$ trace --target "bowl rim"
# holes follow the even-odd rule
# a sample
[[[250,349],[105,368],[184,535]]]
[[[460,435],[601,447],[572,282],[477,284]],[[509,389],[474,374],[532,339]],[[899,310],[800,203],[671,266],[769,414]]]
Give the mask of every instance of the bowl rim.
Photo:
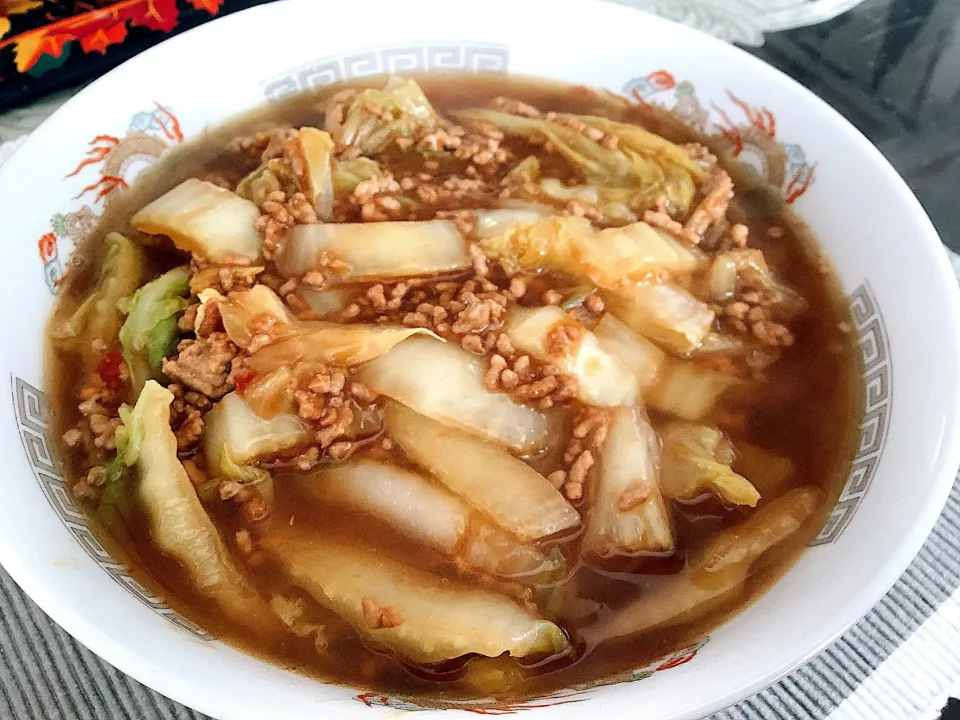
[[[833,130],[858,149],[897,194],[919,235],[913,239],[934,263],[937,274],[926,279],[944,292],[950,315],[960,321],[960,287],[940,237],[913,192],[879,150],[839,112],[794,79],[746,51],[693,28],[638,9],[600,0],[529,0],[556,11],[560,6],[583,12],[584,7],[635,24],[641,22],[671,26],[685,41],[706,46],[712,56],[729,54],[774,85],[790,87],[803,104],[818,109]],[[883,573],[879,573],[829,622],[822,623],[824,630],[795,658],[775,665],[751,679],[734,683],[728,692],[707,700],[677,717],[693,720],[728,707],[775,683],[814,657],[868,613],[901,576],[922,547],[948,499],[960,461],[960,385],[945,420],[935,460],[927,472],[934,478],[933,488],[895,553],[886,560]],[[186,678],[154,656],[138,652],[109,634],[47,586],[43,573],[37,572],[12,545],[0,543],[0,562],[24,593],[66,632],[105,661],[150,688],[175,701],[216,718],[250,717],[250,709],[241,698],[217,698],[197,679]],[[267,18],[281,7],[312,6],[311,0],[281,0],[221,16],[152,46],[90,83],[42,123],[17,150],[19,154],[35,145],[38,131],[111,86],[124,74],[153,62],[153,58],[181,46],[206,33],[228,34],[232,24],[249,23],[253,15]],[[960,356],[960,329],[954,324],[944,339],[954,357]],[[368,708],[354,710],[338,707],[343,717],[372,717]],[[389,14],[394,6],[387,0],[373,0]],[[0,181],[8,174],[0,167]]]

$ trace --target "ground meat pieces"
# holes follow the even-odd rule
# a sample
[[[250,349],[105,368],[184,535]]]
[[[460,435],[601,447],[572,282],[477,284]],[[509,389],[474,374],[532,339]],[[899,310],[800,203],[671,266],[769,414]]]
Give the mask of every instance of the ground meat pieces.
[[[545,349],[548,354],[553,357],[559,357],[569,352],[571,347],[577,343],[583,335],[583,329],[577,325],[558,323],[550,329],[545,340]]]
[[[701,187],[704,196],[696,208],[689,216],[684,224],[684,230],[696,236],[699,240],[713,223],[724,217],[734,194],[733,182],[731,176],[721,169],[717,168],[705,178]]]
[[[474,129],[465,134],[458,148],[454,151],[454,155],[457,159],[470,162],[481,173],[489,176],[494,174],[505,164],[512,160],[512,156],[507,149],[501,146],[504,136],[500,130],[482,122]]]
[[[293,459],[293,466],[302,471],[308,471],[318,464],[320,457],[320,448],[316,446],[312,446]]]
[[[241,503],[241,515],[247,522],[253,524],[260,523],[268,519],[270,515],[270,508],[263,496],[256,488],[253,488],[246,500]]]
[[[732,247],[739,248],[746,247],[748,240],[749,231],[746,225],[740,224],[739,223],[733,225],[730,230],[730,242]]]
[[[464,134],[463,128],[459,127],[455,127],[450,130],[442,128],[428,133],[420,138],[417,142],[417,149],[422,152],[427,151],[435,153],[442,151],[455,150],[462,144],[462,138]]]
[[[196,446],[202,436],[204,428],[203,416],[193,410],[175,432],[178,450],[180,453],[191,449]]]
[[[595,293],[594,293],[586,298],[584,304],[589,312],[598,316],[604,312],[605,308],[605,304],[601,296]]]
[[[479,354],[489,351],[496,340],[496,333],[505,316],[508,299],[497,285],[482,277],[477,277],[464,283],[444,281],[427,284],[420,281],[408,281],[389,286],[380,284],[372,286],[362,298],[344,310],[341,316],[343,320],[364,322],[399,323],[411,327],[427,328],[448,339],[460,343]]]
[[[316,210],[303,193],[298,192],[290,196],[281,189],[270,193],[260,206],[261,216],[255,223],[256,229],[264,234],[263,254],[265,258],[272,259],[280,250],[289,230],[296,224],[310,224],[318,222]]]
[[[628,512],[644,503],[651,496],[653,488],[649,482],[634,482],[627,486],[620,495],[617,502],[617,509],[621,512]]]
[[[171,427],[174,431],[177,440],[178,452],[182,455],[187,455],[196,450],[204,430],[203,415],[213,406],[213,402],[209,397],[193,390],[189,390],[183,385],[179,383],[173,383],[167,388],[174,394],[174,399],[171,405]]]
[[[541,112],[535,107],[529,104],[516,99],[500,96],[493,99],[490,104],[490,108],[503,112],[529,118],[537,118],[541,116]]]
[[[559,115],[553,112],[549,112],[546,116],[547,120],[567,127],[608,149],[614,150],[618,147],[618,140],[617,136],[611,133],[606,133],[598,128],[589,125],[578,118],[571,116]]]
[[[647,210],[643,216],[643,221],[652,226],[660,229],[684,243],[690,245],[697,245],[700,241],[700,237],[695,233],[685,228],[683,224],[670,216],[666,211],[660,210]]]
[[[182,332],[193,332],[200,303],[195,303],[188,306],[178,321],[178,329]]]
[[[745,334],[751,334],[763,344],[774,347],[788,347],[793,345],[795,341],[792,331],[784,325],[771,319],[771,306],[772,300],[767,293],[757,290],[741,290],[729,301],[720,307],[721,320],[735,331]]]
[[[359,93],[358,90],[350,88],[338,92],[331,96],[324,107],[325,126],[325,130],[331,134],[335,139],[339,137],[339,133],[340,127],[344,121],[347,110]]]
[[[452,221],[456,226],[461,235],[465,238],[470,237],[474,232],[476,225],[476,213],[472,210],[442,210],[437,213],[437,219],[447,219]],[[472,245],[471,253],[475,252]],[[484,272],[484,276],[488,273]]]
[[[559,305],[563,298],[563,296],[557,291],[553,289],[549,289],[543,293],[542,300],[544,305]]]
[[[401,186],[391,174],[387,174],[359,182],[347,199],[349,205],[359,210],[361,219],[368,222],[373,221],[384,221],[406,219],[406,215],[402,206],[395,196],[401,190]]]
[[[609,416],[602,410],[594,407],[586,406],[579,411],[563,459],[564,468],[550,473],[548,477],[552,484],[563,492],[567,499],[576,502],[583,498],[585,485],[588,474],[599,456],[607,437],[609,426]],[[625,499],[632,501],[631,496]]]
[[[593,328],[605,310],[605,304],[600,295],[593,293],[586,298],[583,302],[569,309],[567,313],[572,319],[589,328]]]
[[[192,294],[197,295],[205,289],[212,288],[223,294],[231,292],[249,289],[256,283],[258,277],[265,269],[261,266],[253,266],[250,259],[244,256],[237,255],[219,260],[216,264],[194,255],[190,264],[190,288]]]
[[[261,162],[265,162],[282,156],[285,143],[296,136],[297,132],[292,126],[282,126],[276,128],[237,138],[231,142],[229,148],[233,151],[243,153]]]
[[[69,448],[83,451],[88,466],[99,466],[105,463],[111,453],[116,447],[116,431],[121,422],[118,416],[118,409],[124,400],[129,374],[119,350],[111,350],[102,340],[95,340],[91,349],[96,365],[79,392],[78,408],[81,417],[76,426],[65,433],[63,439]]]
[[[244,521],[250,524],[260,523],[268,519],[270,515],[270,507],[257,487],[253,485],[244,484],[234,480],[224,480],[219,483],[218,492],[221,500],[225,502],[230,501],[239,504],[240,514]]]
[[[106,481],[106,468],[102,465],[96,465],[88,469],[83,477],[72,484],[70,489],[73,496],[79,499],[86,499],[94,501],[98,501],[102,492],[102,488]]]
[[[527,402],[544,398],[559,387],[559,383],[556,377],[551,375],[529,383],[515,389],[513,395],[523,402]]]
[[[489,367],[485,377],[485,387],[492,392],[504,392],[510,395],[515,401],[531,405],[541,410],[546,410],[557,404],[567,403],[577,395],[579,388],[577,381],[573,376],[559,373],[556,368],[535,363],[529,355],[517,353],[509,339],[506,335],[501,334],[492,348],[501,351],[491,357]]]
[[[487,328],[493,318],[493,312],[498,309],[501,313],[503,308],[490,300],[481,301],[471,293],[464,295],[469,298],[466,302],[466,307],[458,313],[451,327],[454,333],[460,335],[481,332]]]
[[[517,299],[523,297],[527,289],[527,280],[521,276],[516,276],[511,278],[508,289],[510,294]]]
[[[595,460],[590,450],[584,450],[575,460],[568,471],[564,491],[565,496],[570,500],[575,501],[582,499],[584,485],[586,480],[587,474],[594,464]]]
[[[62,439],[64,443],[67,447],[72,449],[78,447],[83,437],[82,431],[78,428],[72,428],[63,434]]]
[[[793,345],[795,340],[793,334],[787,327],[780,323],[768,320],[758,320],[751,323],[750,328],[754,336],[764,344],[772,346],[783,346],[788,347]]]
[[[213,300],[206,303],[203,307],[203,312],[198,313],[199,323],[195,323],[195,332],[198,338],[206,338],[223,329],[222,317],[219,303]]]
[[[220,398],[234,387],[229,380],[231,362],[238,355],[238,350],[225,333],[214,333],[205,338],[182,340],[178,346],[178,354],[174,359],[164,359],[162,370],[166,376],[210,398]]]
[[[705,167],[711,166],[717,164],[717,158],[708,148],[701,144],[697,143],[689,143],[682,146],[694,160],[700,163]]]
[[[119,417],[113,417],[103,414],[95,413],[88,416],[90,428],[94,436],[94,445],[105,450],[112,450],[116,448],[116,440],[115,436],[116,430],[120,425],[121,421]]]
[[[313,428],[317,445],[307,449],[294,459],[293,464],[299,469],[308,470],[325,457],[335,460],[343,460],[350,456],[359,444],[380,432],[382,424],[378,409],[374,404],[377,394],[362,384],[349,379],[349,370],[333,367],[319,366],[314,374],[300,383],[294,394],[299,416]]]
[[[402,620],[399,614],[394,608],[387,606],[381,606],[372,599],[365,596],[362,600],[362,610],[365,622],[369,628],[373,630],[397,627],[401,624]]]

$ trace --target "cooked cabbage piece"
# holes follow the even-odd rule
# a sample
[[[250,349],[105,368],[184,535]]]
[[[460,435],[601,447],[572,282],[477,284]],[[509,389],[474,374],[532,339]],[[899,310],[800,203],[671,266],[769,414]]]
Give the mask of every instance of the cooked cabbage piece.
[[[178,318],[188,305],[189,287],[189,274],[186,266],[173,269],[139,288],[133,295],[122,300],[119,305],[126,318],[119,332],[119,337],[130,376],[133,393],[135,398],[148,379],[159,379],[163,359],[173,352],[176,344]]]
[[[434,338],[410,337],[377,359],[358,368],[357,379],[377,392],[392,398],[421,414],[448,425],[464,429],[490,439],[519,453],[532,453],[544,448],[552,439],[556,428],[549,415],[515,403],[505,394],[488,392],[484,386],[485,367],[480,359],[463,349]]]
[[[133,410],[124,424],[127,433],[124,463],[136,468],[136,497],[139,501],[150,529],[151,539],[161,551],[173,558],[183,567],[199,592],[217,603],[223,612],[248,627],[256,627],[254,620],[261,618],[267,623],[269,610],[253,589],[230,555],[215,527],[200,503],[195,489],[177,456],[177,442],[170,425],[170,406],[175,396],[153,380],[146,383]]]
[[[474,517],[471,523],[468,535],[459,556],[460,561],[467,565],[493,574],[512,578],[525,583],[552,580],[565,569],[566,562],[562,552],[557,547],[547,553],[535,544],[521,542],[515,537],[481,518]]]
[[[796,467],[793,461],[788,457],[783,456],[744,440],[735,440],[736,457],[733,466],[739,474],[749,478],[751,482],[764,497],[769,498],[776,497],[781,494],[787,482],[796,475]]]
[[[731,298],[737,290],[754,290],[764,294],[765,306],[778,320],[790,320],[804,312],[808,306],[806,300],[795,291],[780,281],[770,269],[761,250],[753,248],[740,248],[727,251],[718,255],[712,263],[708,277],[709,286],[712,298],[719,301]]]
[[[718,532],[690,562],[690,569],[661,583],[653,590],[614,614],[602,629],[603,637],[609,639],[692,621],[733,600],[745,590],[744,583],[755,564],[766,552],[784,543],[809,522],[823,504],[823,492],[818,488],[808,486],[794,489],[781,497],[759,507],[747,520]]]
[[[251,349],[255,334],[253,330],[255,324],[268,324],[271,342],[253,352],[246,362],[246,367],[261,375],[267,375],[282,367],[294,369],[303,361],[314,361],[348,366],[360,364],[379,357],[404,340],[414,335],[434,335],[425,329],[380,325],[340,324],[324,321],[303,321],[293,318],[279,297],[269,287],[257,285],[249,290],[231,293],[227,298],[214,291],[201,292],[201,301],[205,304],[215,298],[228,335],[235,344],[244,349]]]
[[[685,420],[701,421],[711,413],[722,396],[733,387],[745,385],[744,380],[699,366],[691,362],[674,359],[670,359],[664,364],[660,380],[647,392],[646,399],[649,405],[663,412]]]
[[[586,218],[573,216],[551,216],[531,224],[519,222],[506,226],[501,235],[488,235],[480,241],[480,246],[486,255],[502,264],[508,273],[526,270],[537,272],[545,269],[563,272],[605,288],[616,288],[649,279],[661,270],[680,273],[693,272],[701,262],[697,252],[680,244],[667,235],[642,222],[636,222],[625,226],[597,230]]]
[[[343,311],[346,307],[352,303],[357,295],[357,291],[346,288],[334,287],[322,289],[318,289],[305,285],[300,285],[295,292],[318,318],[322,319]]]
[[[728,503],[755,507],[760,499],[760,494],[750,481],[732,470],[734,455],[733,445],[722,431],[709,426],[686,423],[673,423],[661,431],[663,450],[661,484],[664,491],[669,497],[680,500],[691,500],[713,491]]]
[[[533,225],[544,217],[545,212],[537,209],[519,209],[503,208],[505,209],[485,210],[477,211],[474,216],[475,220],[472,237],[479,240],[494,238],[505,234],[511,230],[524,226]]]
[[[250,465],[255,460],[292,450],[310,442],[311,432],[298,416],[292,413],[280,413],[267,420],[258,416],[243,398],[233,392],[222,398],[204,417],[205,428],[204,447],[209,472],[214,476],[236,477],[239,468]]]
[[[212,261],[224,261],[240,255],[254,261],[259,257],[263,239],[254,226],[261,213],[254,203],[212,183],[191,178],[149,204],[134,215],[131,222],[136,229],[144,233],[169,236],[178,249],[193,253]]]
[[[539,540],[579,526],[581,517],[546,478],[496,444],[423,416],[396,402],[389,402],[386,407],[386,426],[388,435],[418,464],[433,474],[450,489],[503,528],[523,541]]]
[[[367,89],[355,95],[346,108],[341,108],[335,95],[327,106],[325,114],[325,128],[333,137],[340,147],[349,147],[362,155],[374,155],[389,148],[397,139],[414,139],[422,133],[439,127],[441,121],[418,84],[412,80],[391,76],[383,89]]]
[[[600,459],[599,467],[591,481],[592,488],[589,513],[584,536],[584,552],[601,558],[617,554],[632,555],[643,553],[667,553],[674,549],[674,539],[670,515],[659,486],[659,443],[656,434],[640,410],[630,407],[620,407],[609,410],[610,426]]]
[[[299,152],[294,168],[301,171],[301,183],[305,196],[314,206],[320,220],[329,220],[332,214],[334,197],[332,159],[334,150],[334,141],[328,133],[311,127],[303,127],[297,132],[296,147]]]
[[[286,527],[267,538],[271,553],[293,582],[309,593],[315,600],[347,621],[368,646],[392,652],[415,663],[434,664],[471,654],[495,657],[507,652],[514,657],[558,654],[569,650],[569,641],[555,624],[531,615],[510,599],[485,589],[460,584],[387,558],[383,554],[304,535],[299,528]]]
[[[246,360],[246,367],[264,375],[281,367],[295,368],[301,361],[312,360],[344,366],[358,365],[382,357],[402,342],[414,336],[437,337],[426,329],[379,325],[343,325],[322,321],[309,321],[296,324],[296,331],[258,350]]]
[[[299,178],[295,175],[290,164],[283,159],[278,157],[265,162],[242,179],[235,188],[235,194],[241,198],[250,201],[259,206],[266,202],[271,193],[279,190],[290,195],[302,191]]]
[[[57,340],[73,343],[80,347],[88,347],[95,338],[110,344],[116,340],[124,318],[119,308],[121,300],[133,294],[141,284],[145,269],[145,260],[142,250],[126,237],[118,233],[110,233],[105,239],[105,249],[96,285],[85,300],[76,309],[68,319],[58,322],[50,331]]]
[[[636,284],[619,288],[616,292],[605,291],[601,293],[609,311],[635,332],[676,353],[684,354],[696,349],[712,329],[715,315],[709,307],[685,290],[676,286],[667,284]]]
[[[453,223],[446,219],[418,222],[381,222],[299,225],[294,227],[277,260],[277,268],[285,277],[299,277],[320,267],[321,258],[343,262],[344,266],[335,271],[337,280],[351,282],[398,279],[406,277],[427,276],[464,270],[470,267],[471,262],[466,243]]]
[[[637,377],[612,354],[607,352],[589,330],[557,306],[533,308],[514,307],[508,315],[504,330],[516,347],[576,378],[578,382],[578,398],[584,402],[598,406],[611,406],[631,404],[636,401],[638,389]]]
[[[687,151],[662,137],[635,126],[595,116],[557,114],[556,121],[545,118],[529,118],[489,109],[467,109],[456,113],[457,118],[467,123],[492,125],[509,135],[519,136],[535,142],[546,141],[575,168],[581,171],[589,184],[595,186],[601,203],[605,205],[616,203],[636,213],[655,206],[659,197],[666,195],[670,206],[680,212],[688,210],[695,193],[695,183],[704,173]],[[616,147],[605,146],[570,125],[578,124],[599,130],[601,134],[616,137]]]
[[[356,158],[340,158],[334,161],[333,168],[333,180],[334,190],[337,195],[348,195],[352,193],[360,182],[384,176],[384,172],[377,162],[367,157],[358,157]]]
[[[323,468],[292,479],[290,483],[306,494],[324,503],[360,510],[395,529],[402,534],[449,555],[453,555],[466,532],[471,510],[463,501],[443,486],[421,475],[394,465],[369,459],[356,459]]]
[[[664,352],[652,342],[634,332],[611,313],[605,313],[595,327],[593,332],[600,346],[604,351],[613,356],[636,377],[640,388],[645,389],[657,382],[666,358]]]
[[[549,566],[543,553],[534,546],[526,544],[495,528],[476,513],[466,502],[439,483],[423,475],[387,463],[369,459],[356,459],[321,469],[289,481],[307,495],[325,504],[358,510],[392,527],[403,535],[452,557],[456,556],[469,566],[495,574],[510,576],[540,571]]]
[[[241,348],[249,349],[253,340],[255,325],[269,323],[271,336],[280,336],[294,333],[296,322],[281,299],[268,286],[257,284],[248,290],[230,293],[227,297],[212,289],[201,291],[199,298],[202,306],[201,311],[205,314],[207,304],[212,301],[216,302],[225,329],[231,341]],[[197,324],[202,321],[202,316],[198,312]]]
[[[105,466],[105,479],[102,492],[95,513],[96,518],[114,538],[124,544],[125,550],[138,554],[130,530],[137,522],[131,487],[133,469],[129,466],[134,464],[135,458],[131,452],[136,450],[142,434],[139,416],[134,417],[130,406],[125,404],[120,407],[118,412],[121,422],[115,432],[116,454]],[[131,435],[135,440],[134,447],[130,443]],[[132,458],[128,464],[127,457]]]

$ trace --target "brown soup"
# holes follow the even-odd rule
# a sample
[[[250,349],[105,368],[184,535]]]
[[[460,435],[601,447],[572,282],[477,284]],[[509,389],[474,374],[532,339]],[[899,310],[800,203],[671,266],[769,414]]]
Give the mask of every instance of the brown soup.
[[[749,604],[787,570],[819,530],[849,470],[858,419],[858,358],[838,282],[816,243],[778,195],[729,157],[721,139],[697,137],[669,114],[581,88],[521,78],[436,75],[335,87],[270,105],[171,152],[110,207],[99,228],[76,252],[49,326],[48,392],[70,489],[114,553],[175,610],[221,639],[298,672],[359,688],[429,698],[532,696],[635,668],[700,637]]]

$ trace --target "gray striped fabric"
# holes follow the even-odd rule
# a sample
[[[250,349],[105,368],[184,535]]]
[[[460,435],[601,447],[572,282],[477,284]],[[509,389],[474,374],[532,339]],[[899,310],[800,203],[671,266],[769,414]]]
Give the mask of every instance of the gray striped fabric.
[[[117,720],[199,720],[206,717],[151,691],[93,655],[47,618],[0,568],[0,717],[24,720]],[[852,692],[895,649],[926,620],[960,584],[960,491],[958,478],[943,514],[918,556],[882,602],[822,654],[780,682],[736,706],[712,716],[711,720],[820,720]]]
[[[904,574],[876,607],[820,655],[778,683],[733,707],[712,716],[711,720],[754,720],[776,718],[795,720],[822,719],[858,687],[861,682],[931,615],[960,585],[960,498],[960,477],[955,482],[944,511],[920,552]]]

